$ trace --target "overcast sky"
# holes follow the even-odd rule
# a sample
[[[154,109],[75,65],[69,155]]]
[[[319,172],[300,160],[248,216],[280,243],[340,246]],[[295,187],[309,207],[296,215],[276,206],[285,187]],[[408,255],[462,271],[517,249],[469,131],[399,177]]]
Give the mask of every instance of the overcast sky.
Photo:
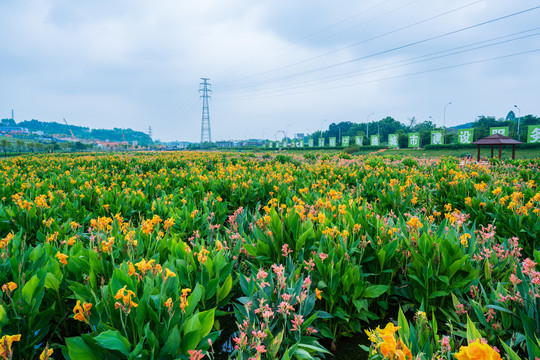
[[[0,118],[9,118],[14,108],[16,122],[33,119],[62,122],[63,117],[71,124],[96,128],[129,128],[146,132],[151,125],[154,139],[199,141],[201,136],[201,102],[198,92],[201,77],[209,78],[213,90],[210,108],[212,140],[254,138],[274,139],[276,131],[313,132],[339,121],[367,122],[390,116],[406,124],[413,115],[420,121],[432,119],[439,125],[443,124],[446,105],[446,126],[473,121],[480,115],[503,117],[517,105],[523,114],[540,115],[540,1],[508,0],[294,0],[152,0],[105,0],[83,1],[55,0],[16,1],[0,0]]]

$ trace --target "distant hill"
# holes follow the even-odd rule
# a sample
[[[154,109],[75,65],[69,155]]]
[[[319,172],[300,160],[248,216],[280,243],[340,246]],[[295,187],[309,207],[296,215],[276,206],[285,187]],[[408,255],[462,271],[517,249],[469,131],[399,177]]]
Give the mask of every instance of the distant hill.
[[[451,129],[456,129],[454,130],[467,129],[473,127],[473,123],[472,122],[468,122],[470,123],[467,123],[451,127],[448,128]]]
[[[82,139],[89,139],[105,141],[107,140],[115,142],[120,142],[124,140],[128,142],[137,141],[139,145],[149,145],[153,143],[151,137],[146,133],[129,129],[122,129],[118,128],[110,129],[91,129],[87,127],[68,125],[55,122],[43,122],[34,119],[29,121],[23,121],[16,124],[16,126],[26,128],[31,132],[40,131],[47,135],[58,134],[71,135],[70,130],[72,131],[75,137]]]

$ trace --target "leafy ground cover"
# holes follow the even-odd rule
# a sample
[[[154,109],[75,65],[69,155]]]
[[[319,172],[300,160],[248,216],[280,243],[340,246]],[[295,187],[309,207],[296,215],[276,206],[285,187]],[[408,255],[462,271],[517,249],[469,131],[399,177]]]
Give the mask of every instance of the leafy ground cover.
[[[507,357],[513,359],[540,357],[540,252],[540,190],[540,159],[479,164],[452,157],[417,159],[400,156],[302,155],[199,153],[185,153],[30,156],[7,158],[0,162],[4,185],[0,189],[0,284],[2,288],[0,307],[0,356],[6,359],[197,359],[215,357],[226,333],[231,335],[230,358],[306,359],[329,358],[342,339],[363,333],[370,343],[356,349],[372,359],[469,359],[480,353],[487,358]]]

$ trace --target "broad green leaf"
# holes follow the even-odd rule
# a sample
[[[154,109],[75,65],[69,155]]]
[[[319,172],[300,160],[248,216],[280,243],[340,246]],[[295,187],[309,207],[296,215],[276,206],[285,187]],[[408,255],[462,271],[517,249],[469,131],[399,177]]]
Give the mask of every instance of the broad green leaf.
[[[409,325],[407,320],[403,312],[401,307],[399,308],[398,319],[398,325],[400,328],[398,331],[400,336],[404,339],[406,343],[408,343],[409,333]]]
[[[284,329],[279,333],[278,333],[271,343],[269,351],[272,356],[272,358],[275,358],[276,357],[279,350],[282,342],[285,329]]]
[[[37,275],[35,275],[23,286],[22,293],[24,299],[27,304],[31,304],[37,291],[40,284],[40,281]]]
[[[501,340],[500,342],[505,350],[507,357],[508,355],[509,360],[521,360],[521,358],[507,345]]]
[[[95,351],[90,348],[81,337],[75,337],[66,339],[66,344],[68,351],[69,357],[73,360],[102,360],[98,355],[96,355]]]
[[[5,325],[7,324],[9,320],[7,314],[7,313],[4,308],[3,305],[0,305],[0,329]]]
[[[467,315],[467,339],[468,343],[473,342],[477,339],[482,339],[482,335],[480,333],[476,328],[474,324],[471,320],[469,316]]]
[[[200,327],[201,337],[204,337],[209,334],[212,328],[214,321],[214,316],[215,310],[213,307],[212,309],[199,313],[198,316],[200,324]]]
[[[229,275],[226,279],[222,286],[219,289],[217,293],[217,304],[218,304],[228,296],[231,290],[232,286],[232,275]]]
[[[131,346],[128,340],[124,337],[117,331],[107,330],[98,335],[95,339],[100,346],[106,349],[112,350],[116,350],[123,354],[123,355],[127,356],[129,355]]]
[[[363,294],[363,297],[368,298],[374,298],[378,297],[383,294],[389,289],[389,285],[372,285],[367,287]]]
[[[183,334],[181,341],[181,351],[186,354],[188,350],[192,350],[196,349],[201,339],[200,330],[196,329],[187,333]]]
[[[60,283],[60,280],[57,279],[54,274],[53,274],[49,272],[46,275],[45,283],[45,287],[48,289],[51,289],[55,291],[56,292],[58,292],[59,287]]]
[[[177,326],[175,326],[170,332],[168,337],[164,345],[160,354],[163,355],[173,355],[177,354],[179,348],[180,342],[180,333]]]

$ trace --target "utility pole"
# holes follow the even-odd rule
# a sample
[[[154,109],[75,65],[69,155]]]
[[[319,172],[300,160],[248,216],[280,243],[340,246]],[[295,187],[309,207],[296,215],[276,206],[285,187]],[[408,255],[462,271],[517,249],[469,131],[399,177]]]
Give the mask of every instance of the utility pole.
[[[443,143],[446,144],[446,138],[445,140],[446,134],[446,127],[445,123],[446,115],[446,107],[452,104],[452,102],[448,102],[444,107],[443,114],[443,124],[444,130],[443,139]]]
[[[374,113],[375,112],[371,113],[367,116],[366,121],[366,138],[370,139],[369,138],[369,118],[370,116],[376,114]]]
[[[520,127],[521,113],[520,108],[516,105],[513,106],[518,109],[519,113],[518,118],[518,131],[517,129],[518,135],[518,141],[520,141]]]
[[[199,90],[201,94],[201,97],[203,101],[202,110],[202,115],[201,138],[201,146],[206,142],[212,142],[211,135],[210,121],[208,101],[211,97],[210,96],[211,91],[210,88],[211,84],[208,82],[209,78],[200,78],[204,81],[200,84],[201,88]]]

